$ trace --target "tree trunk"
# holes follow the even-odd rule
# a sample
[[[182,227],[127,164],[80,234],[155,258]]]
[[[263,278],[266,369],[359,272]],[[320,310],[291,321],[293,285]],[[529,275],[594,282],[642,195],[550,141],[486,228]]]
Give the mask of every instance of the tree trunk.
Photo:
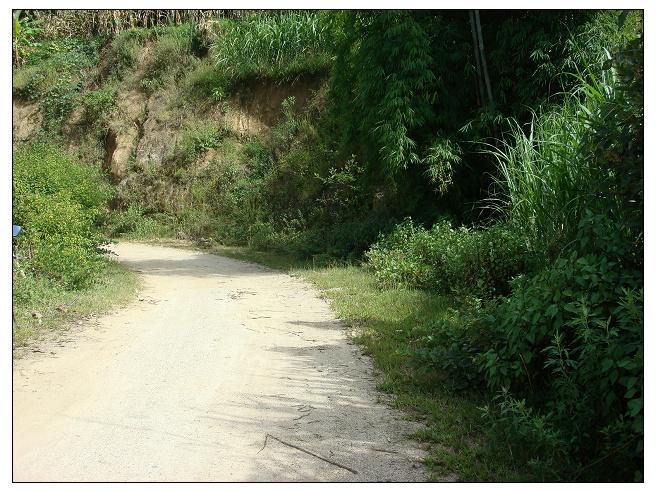
[[[479,11],[475,10],[474,12],[476,23],[479,46],[481,60],[485,82],[487,90],[488,97],[491,105],[494,105],[494,102],[491,87],[487,66],[484,48],[484,44],[482,34]]]
[[[469,10],[469,17],[472,36],[473,42],[473,46],[475,57],[476,70],[477,92],[477,97],[479,106],[483,106],[485,97],[484,92],[482,75],[478,44],[476,29],[473,10]]]

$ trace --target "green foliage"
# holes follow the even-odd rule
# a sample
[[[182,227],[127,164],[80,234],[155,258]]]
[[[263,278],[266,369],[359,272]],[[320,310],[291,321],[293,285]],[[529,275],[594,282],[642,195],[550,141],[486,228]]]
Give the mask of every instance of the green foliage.
[[[20,242],[21,246],[29,251],[29,268],[58,281],[69,288],[78,289],[86,287],[95,282],[101,276],[104,259],[96,252],[95,247],[99,240],[91,230],[92,219],[85,214],[80,205],[72,201],[66,193],[42,196],[34,194],[20,211],[21,223],[25,224],[26,235]]]
[[[217,147],[227,133],[227,129],[217,127],[214,123],[208,122],[194,122],[188,124],[184,129],[176,146],[172,159],[179,165],[183,165],[191,163],[194,159],[207,150]]]
[[[110,111],[115,103],[116,95],[116,88],[109,86],[105,86],[104,88],[86,92],[83,97],[83,103],[85,111],[89,118],[101,118],[102,115]]]
[[[62,40],[50,40],[39,45],[39,49],[34,52],[25,66],[14,70],[13,88],[14,94],[20,97],[39,100],[44,118],[44,128],[49,131],[59,132],[65,120],[79,101],[79,92],[87,80],[93,67],[97,64],[97,49],[99,44],[97,39],[66,39]]]
[[[339,33],[337,50],[338,56],[333,74],[332,94],[341,112],[349,112],[348,124],[345,128],[345,138],[365,143],[369,160],[381,159],[384,169],[391,174],[421,160],[421,150],[413,133],[428,122],[432,116],[431,103],[434,99],[435,76],[431,69],[430,41],[428,35],[411,13],[402,11],[364,12],[358,10],[342,13],[336,20],[336,29]]]
[[[468,205],[485,197],[494,168],[489,155],[481,154],[478,142],[500,137],[507,117],[515,118],[521,127],[531,116],[531,108],[560,104],[563,94],[578,85],[577,72],[600,73],[602,57],[622,41],[635,37],[640,25],[640,12],[631,12],[622,27],[618,22],[621,13],[614,11],[481,11],[482,32],[490,75],[493,104],[479,93],[483,75],[477,70],[468,11],[370,11],[335,12],[330,16],[335,56],[331,79],[331,104],[340,123],[336,130],[341,138],[341,154],[356,154],[371,175],[388,174],[401,193],[408,196],[406,216],[433,213],[431,220],[447,211],[464,221],[476,221]]]
[[[115,76],[121,80],[127,71],[133,68],[137,62],[140,45],[138,36],[131,30],[125,30],[116,35],[111,42],[109,53],[109,58],[110,74]]]
[[[507,456],[510,450],[510,455],[508,461],[525,464],[533,479],[539,481],[557,481],[560,477],[559,473],[567,459],[567,448],[566,443],[558,429],[547,417],[539,415],[523,400],[516,400],[505,388],[495,396],[492,402],[481,409],[483,417],[488,426],[488,434],[493,437],[491,441],[491,452],[499,456]]]
[[[416,325],[412,329],[410,341],[406,350],[410,363],[415,370],[441,383],[444,387],[461,391],[481,388],[484,382],[482,372],[476,362],[477,355],[488,346],[489,336],[478,318],[481,303],[473,299],[468,298],[461,301],[457,307],[446,310],[443,315]]]
[[[45,143],[36,143],[19,147],[13,155],[13,183],[14,207],[20,210],[23,202],[30,195],[48,195],[60,193],[66,193],[70,195],[71,199],[93,213],[103,206],[112,194],[111,187],[103,178],[99,170],[76,161],[70,158],[54,145]]]
[[[620,79],[609,72],[588,82],[581,79],[580,89],[565,97],[564,108],[541,117],[539,130],[517,138],[518,143],[502,158],[501,181],[509,198],[504,204],[514,228],[508,239],[522,245],[520,258],[527,258],[525,244],[543,260],[529,263],[547,267],[511,281],[512,295],[487,304],[480,316],[474,315],[466,321],[444,319],[417,329],[421,335],[408,353],[431,371],[450,374],[449,382],[464,387],[476,383],[476,366],[481,368],[490,387],[502,393],[483,411],[489,423],[491,445],[499,451],[510,449],[514,466],[528,467],[536,479],[639,479],[643,458],[643,404],[642,203],[643,163],[641,69],[642,51],[639,39],[615,57],[615,70],[624,76]],[[480,263],[458,260],[468,255],[480,231],[459,231],[465,241],[449,227],[438,225],[430,232],[406,222],[372,248],[368,255],[379,281],[420,286],[436,285],[457,291],[458,282],[469,278],[469,285],[477,285],[476,276],[468,276],[468,264],[481,271]],[[512,254],[508,264],[519,273],[525,270]],[[550,261],[565,245],[570,251],[563,257]],[[440,273],[433,277],[436,264]]]
[[[196,64],[188,71],[182,85],[185,92],[192,101],[209,101],[220,102],[226,98],[225,85],[226,87],[226,76],[221,73],[208,59],[203,59],[194,63]]]
[[[21,66],[31,54],[35,50],[41,45],[37,39],[42,30],[39,21],[31,18],[26,15],[22,15],[23,10],[15,10],[12,16],[12,61],[15,66]]]
[[[115,212],[110,219],[110,232],[112,236],[134,231],[137,229],[139,222],[143,219],[144,209],[138,205],[134,204],[130,204],[127,209],[121,212]]]
[[[178,29],[165,30],[161,35],[159,35],[150,50],[149,56],[146,58],[143,77],[140,82],[143,89],[147,92],[153,92],[163,86],[165,79],[177,79],[181,77],[192,62],[192,55],[191,50],[192,40],[189,29]]]
[[[486,382],[495,397],[483,410],[489,445],[451,442],[478,459],[488,455],[535,480],[634,479],[642,464],[643,386],[643,87],[641,14],[606,11],[481,11],[481,19],[493,98],[481,95],[468,15],[466,11],[266,12],[216,23],[207,59],[196,27],[124,30],[111,41],[109,75],[88,84],[86,72],[95,64],[91,41],[46,41],[32,48],[25,64],[14,71],[14,95],[42,100],[47,126],[56,131],[74,106],[81,103],[85,117],[103,127],[116,99],[115,84],[135,65],[142,46],[145,62],[142,89],[183,96],[178,106],[199,116],[182,119],[180,136],[164,167],[146,165],[132,174],[126,209],[109,213],[105,226],[116,236],[140,238],[159,236],[202,237],[307,259],[314,266],[367,259],[366,283],[334,293],[354,323],[368,327],[359,337],[389,374],[384,386],[417,401],[403,392],[480,394]],[[25,263],[45,281],[70,287],[93,277],[96,239],[92,226],[102,202],[77,169],[69,174],[47,157],[41,166],[17,166],[14,184],[16,214],[34,230],[19,239],[19,248],[31,258]],[[256,84],[256,78],[285,82],[302,75],[323,73],[332,65],[330,91],[320,90],[303,112],[292,96],[284,101],[278,124],[254,137],[238,138],[200,115],[222,108],[238,83]],[[437,451],[431,464],[460,472],[461,452],[456,463],[448,451]],[[39,295],[31,273],[16,291],[24,300]],[[433,404],[433,428],[422,436],[437,440],[442,408]],[[492,138],[505,139],[488,153],[479,151]],[[451,428],[463,425],[457,416],[448,421]],[[490,476],[470,470],[464,477]]]
[[[531,51],[529,57],[535,65],[535,80],[540,82],[530,90],[535,91],[545,91],[547,84],[555,84],[565,90],[577,85],[579,81],[574,74],[585,72],[601,75],[604,64],[608,58],[608,52],[615,47],[622,46],[639,35],[641,18],[639,11],[621,11],[603,10],[590,12],[573,12],[563,19],[559,20],[553,37],[543,35],[537,37],[532,46],[528,47]],[[568,20],[579,18],[585,21],[573,27],[567,26]]]
[[[296,100],[294,96],[291,96],[282,101],[281,108],[282,118],[272,130],[273,146],[286,150],[290,147],[296,135],[300,128],[302,122],[294,108]]]
[[[154,215],[148,215],[143,207],[136,204],[130,204],[125,210],[117,211],[113,211],[105,221],[104,228],[111,237],[124,237],[136,239],[167,238],[174,235],[170,217],[165,216],[164,214]]]
[[[620,271],[603,256],[586,255],[580,257],[575,251],[570,257],[558,260],[552,267],[529,279],[518,280],[513,286],[513,295],[488,311],[487,327],[497,333],[495,345],[479,358],[489,383],[494,388],[508,387],[514,394],[526,395],[530,405],[540,409],[567,442],[569,457],[578,456],[583,465],[587,457],[596,457],[613,453],[613,465],[606,463],[602,467],[608,475],[630,480],[641,459],[642,399],[643,336],[641,275],[637,272]]]
[[[454,228],[447,222],[438,222],[429,230],[414,224],[408,219],[397,226],[392,233],[379,239],[366,254],[369,266],[382,286],[405,285],[436,290],[441,293],[468,294],[484,297],[507,292],[510,279],[524,271],[528,255],[525,245],[513,230],[499,224],[483,229]]]
[[[526,402],[540,421],[557,430],[562,441],[563,457],[556,470],[562,476],[617,480],[640,480],[643,460],[643,325],[643,245],[642,218],[643,200],[642,57],[642,39],[636,39],[614,58],[615,71],[625,76],[611,79],[608,84],[581,81],[579,110],[585,123],[564,153],[569,156],[570,173],[584,172],[591,176],[574,195],[577,223],[565,230],[569,250],[537,272],[513,282],[512,295],[488,307],[484,319],[493,336],[491,346],[479,359],[491,388],[507,388],[510,400]],[[544,172],[544,189],[559,190],[564,181],[556,178],[561,175]],[[522,458],[534,461],[541,457],[533,446],[523,443]],[[503,425],[499,432],[512,435],[513,430]],[[526,224],[526,229],[535,231],[534,224]],[[557,130],[554,137],[559,140],[562,132]],[[535,198],[528,206],[539,203]]]
[[[45,276],[71,289],[81,289],[95,282],[102,273],[104,261],[97,247],[104,241],[94,228],[94,223],[100,209],[111,196],[111,190],[98,171],[68,157],[59,148],[46,144],[35,144],[19,148],[14,155],[13,197],[13,221],[23,226],[23,232],[18,240],[19,253],[26,258],[23,268],[34,274]]]
[[[617,118],[609,118],[615,111],[614,84],[611,73],[605,73],[604,78],[598,79],[591,77],[591,81],[581,86],[582,90],[569,96],[561,108],[536,117],[526,133],[516,126],[512,134],[514,141],[503,148],[492,151],[499,164],[498,192],[497,197],[502,211],[507,213],[509,219],[523,229],[527,240],[533,249],[553,254],[554,249],[567,244],[574,236],[583,211],[593,198],[595,187],[609,179],[609,168],[600,165],[600,145],[593,140],[594,134],[618,134],[620,129],[608,127],[623,121]]]
[[[438,138],[429,147],[423,161],[427,165],[426,174],[432,184],[436,186],[436,190],[441,193],[445,193],[452,182],[454,167],[462,162],[461,154],[462,152],[458,145],[448,139],[442,138]]]
[[[248,167],[248,175],[254,178],[261,178],[268,174],[274,164],[272,151],[271,150],[260,137],[254,137],[244,144],[242,151]]]
[[[83,117],[88,129],[93,129],[100,132],[106,131],[110,114],[116,103],[116,98],[117,92],[116,87],[108,84],[99,89],[89,91],[84,93],[81,99],[81,103],[83,110]]]

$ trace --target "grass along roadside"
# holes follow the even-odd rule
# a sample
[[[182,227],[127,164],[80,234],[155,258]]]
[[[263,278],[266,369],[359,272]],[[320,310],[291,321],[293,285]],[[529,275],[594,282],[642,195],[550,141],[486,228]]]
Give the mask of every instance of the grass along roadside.
[[[509,456],[492,453],[487,446],[479,407],[485,403],[481,396],[449,389],[415,367],[406,352],[415,329],[437,319],[447,316],[458,307],[455,300],[419,290],[395,288],[381,290],[376,284],[373,274],[358,266],[313,266],[311,262],[300,262],[292,257],[268,252],[262,252],[243,247],[212,245],[206,251],[240,260],[260,263],[266,266],[282,270],[306,280],[318,287],[329,302],[336,315],[350,328],[351,336],[373,360],[382,375],[377,389],[394,395],[394,404],[425,423],[425,429],[413,437],[427,444],[430,452],[426,462],[431,480],[456,479],[462,481],[511,481],[524,479],[522,471],[513,467]]]
[[[60,334],[69,328],[73,322],[89,316],[101,314],[119,306],[124,305],[132,299],[139,288],[140,282],[138,275],[115,261],[109,261],[101,280],[86,290],[76,291],[65,290],[60,285],[31,277],[27,280],[32,284],[28,287],[33,290],[32,300],[24,303],[14,303],[14,312],[16,319],[13,329],[13,340],[14,356],[20,356],[21,350],[30,347],[43,337]]]

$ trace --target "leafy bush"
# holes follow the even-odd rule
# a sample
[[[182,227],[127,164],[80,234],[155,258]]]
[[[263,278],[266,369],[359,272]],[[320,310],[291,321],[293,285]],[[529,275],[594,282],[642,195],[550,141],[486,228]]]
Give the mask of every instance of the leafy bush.
[[[115,87],[111,85],[107,85],[102,88],[86,92],[82,97],[83,117],[88,127],[102,131],[106,130],[107,123],[109,119],[110,113],[114,106],[116,101],[116,96],[117,92]]]
[[[484,419],[489,426],[487,431],[489,435],[493,437],[490,441],[491,452],[499,456],[507,456],[510,450],[509,461],[527,464],[533,479],[541,481],[555,481],[559,479],[564,465],[568,461],[567,450],[567,444],[560,431],[548,417],[536,413],[525,401],[514,398],[506,389],[502,389],[494,398],[491,403],[481,408]]]
[[[288,227],[279,229],[269,249],[286,253],[302,258],[342,259],[348,261],[360,261],[364,253],[381,232],[391,229],[394,220],[388,217],[372,215],[358,219],[345,220],[332,224],[324,224],[318,223],[310,227],[292,224]]]
[[[113,237],[146,238],[160,238],[173,236],[172,219],[164,214],[157,214],[147,215],[146,210],[141,206],[134,204],[130,204],[125,210],[117,211],[112,211],[105,219],[104,227],[108,234]]]
[[[92,214],[97,212],[99,208],[103,206],[112,194],[111,187],[104,179],[99,169],[84,164],[71,158],[55,145],[46,143],[35,143],[19,147],[13,154],[13,189],[15,210],[21,210],[22,205],[32,194],[47,195],[63,192],[68,193],[73,201],[81,205]]]
[[[249,175],[255,178],[262,177],[268,173],[274,163],[273,158],[273,154],[271,148],[264,143],[262,139],[258,137],[254,137],[243,145],[242,152],[247,163]]]
[[[44,127],[50,131],[59,132],[63,122],[77,104],[80,90],[83,86],[93,68],[97,63],[97,49],[99,43],[97,39],[67,39],[63,40],[52,40],[40,44],[39,49],[32,57],[29,63],[14,72],[13,89],[15,94],[21,97],[40,100],[44,119]]]
[[[483,297],[506,292],[511,278],[524,271],[528,256],[526,246],[512,230],[501,224],[482,229],[454,228],[447,222],[438,222],[429,231],[407,219],[396,227],[392,233],[379,239],[366,254],[369,267],[374,270],[377,280],[384,286],[403,285],[431,289],[444,293],[472,294]]]
[[[111,235],[118,235],[129,232],[134,232],[137,228],[139,223],[143,218],[145,210],[137,204],[130,204],[125,211],[115,212],[109,217],[109,228]]]
[[[103,269],[103,259],[95,247],[103,240],[92,231],[92,218],[85,214],[82,206],[72,201],[67,193],[49,195],[32,195],[21,213],[21,223],[25,224],[25,237],[21,239],[21,246],[28,251],[29,267],[36,271],[62,283],[65,287],[76,289],[87,287],[99,278]]]
[[[98,279],[103,267],[103,258],[97,247],[104,241],[93,226],[100,210],[111,196],[111,189],[98,170],[87,166],[69,157],[56,147],[48,144],[33,144],[18,149],[14,154],[13,199],[13,222],[23,225],[23,232],[18,239],[19,254],[26,258],[24,266],[32,273],[48,277],[71,289],[84,288]]]
[[[12,61],[15,66],[19,66],[23,64],[33,51],[39,47],[39,43],[36,39],[43,30],[40,26],[40,22],[31,18],[27,15],[22,15],[22,10],[13,11],[12,22]]]
[[[162,86],[166,77],[178,78],[190,64],[192,59],[191,48],[191,38],[187,30],[172,29],[159,36],[151,48],[150,54],[145,63],[144,73],[141,83],[142,88],[148,92],[152,92]]]
[[[206,58],[196,62],[194,67],[189,70],[186,75],[182,85],[189,98],[195,101],[211,100],[218,101],[225,99],[225,76],[210,62]]]
[[[210,149],[218,146],[223,138],[227,133],[226,127],[218,127],[214,124],[210,122],[194,122],[188,124],[183,130],[179,140],[176,145],[174,152],[173,159],[178,164],[189,164],[202,153]]]
[[[140,45],[137,37],[133,31],[125,30],[119,33],[112,39],[109,52],[110,60],[110,74],[111,74],[121,79],[126,71],[132,68],[136,64]]]
[[[496,335],[493,347],[479,357],[479,361],[492,388],[508,388],[513,394],[525,397],[530,405],[540,410],[568,441],[568,454],[582,458],[613,454],[613,473],[624,474],[623,468],[634,470],[639,466],[642,446],[640,438],[643,423],[642,380],[643,357],[642,278],[640,272],[619,270],[616,263],[598,255],[581,255],[573,251],[570,257],[557,260],[553,266],[530,278],[519,279],[514,282],[512,296],[489,309],[486,317],[488,329]],[[611,464],[606,462],[603,467],[609,472]]]

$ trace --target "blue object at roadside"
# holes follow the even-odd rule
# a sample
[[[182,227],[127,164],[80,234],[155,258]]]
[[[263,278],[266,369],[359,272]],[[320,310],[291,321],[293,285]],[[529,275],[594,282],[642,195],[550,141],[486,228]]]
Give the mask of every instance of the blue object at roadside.
[[[17,225],[13,225],[13,236],[11,237],[16,237],[20,233],[22,229],[21,226]]]

